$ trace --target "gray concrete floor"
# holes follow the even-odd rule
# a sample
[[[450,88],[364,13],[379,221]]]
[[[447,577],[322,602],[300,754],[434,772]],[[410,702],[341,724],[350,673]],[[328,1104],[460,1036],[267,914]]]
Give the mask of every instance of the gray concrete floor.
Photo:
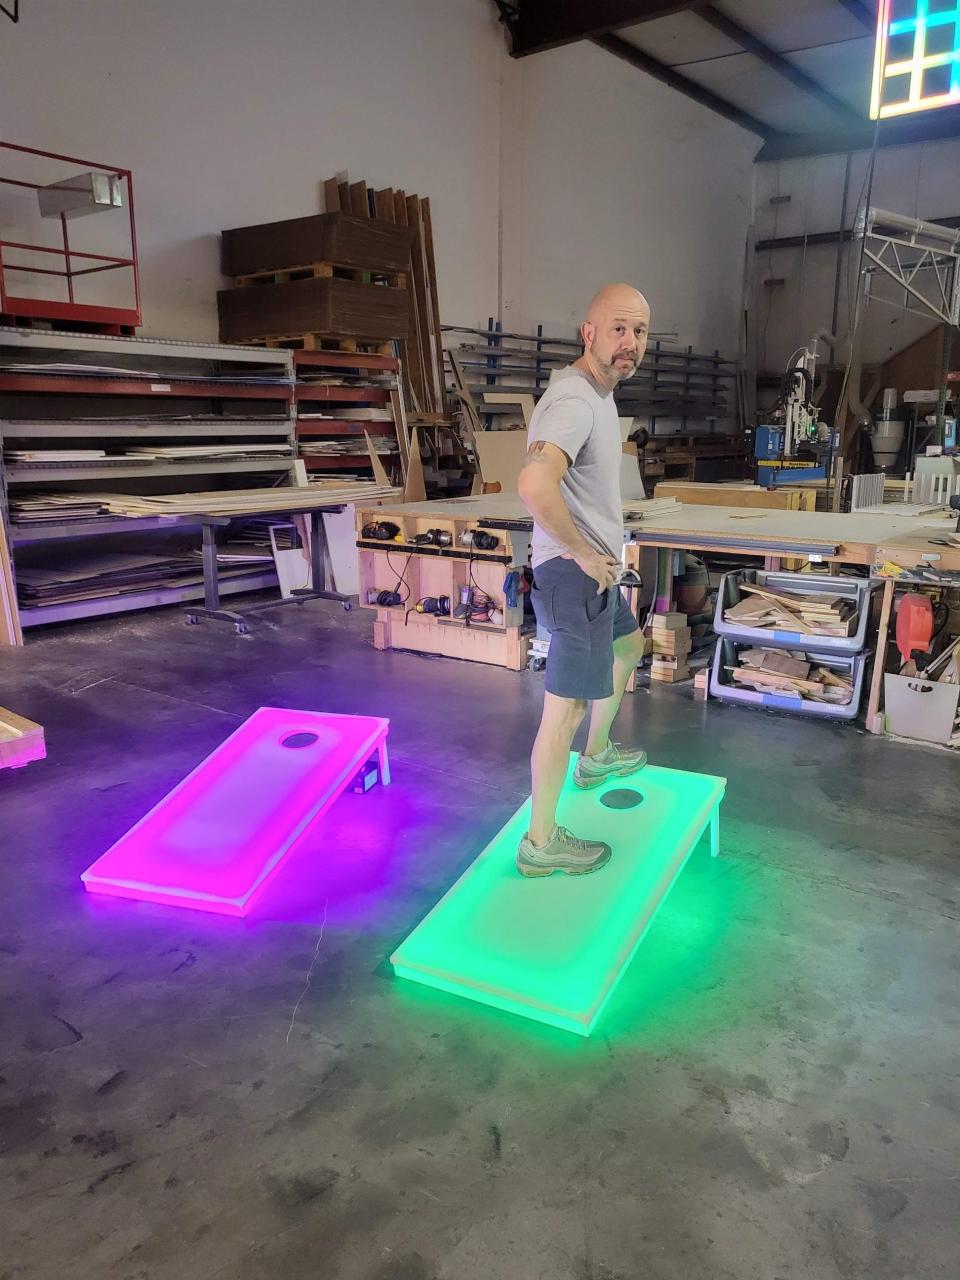
[[[680,878],[595,1035],[588,1041],[391,979],[385,957],[528,793],[527,760],[542,685],[539,676],[372,650],[368,615],[319,606],[275,614],[244,639],[213,623],[189,629],[173,610],[33,634],[25,650],[0,655],[0,702],[44,723],[49,759],[0,777],[0,840],[5,878],[0,905],[0,1280],[745,1280],[922,1280],[960,1275],[960,993],[957,761],[941,753],[877,741],[856,731],[698,703],[678,689],[641,690],[623,710],[619,737],[646,744],[654,763],[727,774],[722,858],[699,849]],[[79,872],[260,704],[390,715],[395,787],[341,800],[321,833],[247,923],[143,904],[92,899],[80,891]]]

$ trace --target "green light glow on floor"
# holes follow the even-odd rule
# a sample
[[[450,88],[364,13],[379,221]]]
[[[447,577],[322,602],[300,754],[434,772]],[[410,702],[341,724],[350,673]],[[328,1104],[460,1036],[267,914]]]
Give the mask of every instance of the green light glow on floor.
[[[594,791],[579,791],[571,781],[573,756],[558,810],[558,821],[576,834],[607,841],[614,848],[612,861],[599,872],[581,878],[558,874],[542,879],[523,879],[513,865],[517,846],[528,825],[529,800],[514,814],[457,882],[390,957],[399,976],[584,1035],[591,1033],[659,908],[712,817],[717,822],[726,779],[650,766],[631,779],[616,779]],[[641,791],[645,801],[629,811],[609,809],[599,802],[606,791],[626,786]]]

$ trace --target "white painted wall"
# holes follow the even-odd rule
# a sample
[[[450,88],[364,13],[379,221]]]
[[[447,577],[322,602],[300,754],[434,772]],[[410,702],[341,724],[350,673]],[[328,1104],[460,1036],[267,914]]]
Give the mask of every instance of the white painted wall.
[[[752,159],[760,144],[755,137],[587,42],[524,60],[515,103],[517,122],[510,130],[519,158],[511,181],[522,189],[512,195],[519,211],[506,222],[504,316],[517,315],[523,325],[548,320],[564,323],[574,331],[593,292],[604,282],[621,279],[637,285],[651,302],[653,329],[678,332],[685,344],[736,355],[742,294],[745,238],[751,215]]]
[[[495,311],[499,145],[498,84],[503,38],[489,0],[353,0],[341,4],[312,0],[33,0],[21,6],[21,22],[0,26],[0,138],[132,168],[134,174],[146,334],[215,339],[220,229],[320,211],[318,183],[342,169],[379,187],[396,186],[431,198],[441,298],[445,314],[472,318]]]
[[[838,246],[829,244],[757,254],[755,304],[758,369],[772,371],[783,368],[789,355],[818,329],[831,323]],[[757,239],[837,230],[840,226],[845,156],[807,158],[756,166],[756,199],[755,222]],[[960,216],[960,139],[917,146],[881,149],[877,153],[871,200],[875,207],[923,218]],[[864,361],[880,362],[934,326],[937,321],[909,316],[898,308],[875,301],[865,310]],[[869,153],[856,153],[852,159],[846,226],[852,225],[864,194]],[[849,329],[848,279],[855,284],[856,257],[846,245],[841,281],[838,329]],[[763,279],[784,278],[784,285],[765,289]],[[789,204],[771,205],[770,200],[775,195],[790,195]],[[898,298],[892,283],[882,288],[887,297]]]
[[[609,279],[635,280],[651,300],[655,329],[678,330],[684,343],[735,354],[755,139],[587,43],[515,62],[509,58],[492,0],[351,0],[350,5],[303,0],[28,0],[19,24],[0,27],[0,138],[132,168],[135,181],[146,334],[215,339],[220,229],[317,211],[319,181],[343,168],[377,186],[401,186],[431,197],[443,321],[483,325],[502,299],[505,328],[543,323],[572,337],[593,290]],[[94,218],[75,224],[77,241],[107,226]]]

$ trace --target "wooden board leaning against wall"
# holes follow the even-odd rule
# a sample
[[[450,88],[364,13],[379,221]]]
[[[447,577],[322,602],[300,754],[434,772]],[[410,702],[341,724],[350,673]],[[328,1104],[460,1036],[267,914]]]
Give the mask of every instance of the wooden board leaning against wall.
[[[0,513],[0,646],[23,646],[23,637],[20,621],[9,546],[3,517]]]

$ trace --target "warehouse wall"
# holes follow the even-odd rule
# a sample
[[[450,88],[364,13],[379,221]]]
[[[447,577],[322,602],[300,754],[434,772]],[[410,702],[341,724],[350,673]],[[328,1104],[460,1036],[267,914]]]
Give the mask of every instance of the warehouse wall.
[[[319,212],[318,183],[342,168],[381,187],[393,185],[431,197],[440,282],[445,308],[468,318],[491,313],[496,304],[499,119],[497,105],[502,35],[488,0],[353,0],[348,4],[300,0],[29,0],[16,27],[0,18],[0,138],[132,168],[134,175],[147,333],[215,339],[220,228]],[[78,242],[97,219],[75,224]]]
[[[287,0],[28,0],[19,25],[0,25],[0,137],[134,169],[146,333],[208,340],[216,336],[215,293],[219,283],[218,231],[224,227],[299,215],[320,209],[318,182],[342,168],[377,185],[402,187],[431,197],[443,320],[483,324],[503,300],[505,327],[538,322],[572,335],[593,289],[608,279],[633,279],[649,294],[657,329],[678,329],[686,343],[734,352],[755,139],[587,43],[517,62],[508,58],[492,0],[353,0],[350,5]],[[99,216],[74,225],[76,243],[99,248],[108,223]]]
[[[623,279],[639,286],[651,302],[653,328],[663,331],[677,330],[686,344],[736,355],[742,294],[745,238],[751,215],[753,158],[760,140],[587,42],[523,60],[521,83],[514,93],[515,125],[507,133],[516,140],[516,164],[509,177],[519,214],[506,223],[505,319],[516,313],[524,323],[561,320],[574,327],[594,290],[605,281]]]
[[[757,253],[754,290],[758,369],[779,372],[792,352],[821,327],[830,328],[838,249],[836,244]],[[816,157],[756,166],[756,234],[758,239],[836,231],[840,226],[845,164],[845,155]],[[960,141],[947,141],[918,146],[881,149],[877,154],[872,196],[873,206],[922,218],[960,216]],[[864,362],[880,362],[937,324],[934,318],[912,317],[898,308],[875,301],[865,310]],[[852,156],[846,226],[851,227],[863,196],[869,154],[861,152]],[[845,332],[849,329],[848,276],[855,285],[857,258],[846,245],[842,267],[838,329]],[[878,282],[877,293],[901,301],[894,285]],[[770,203],[776,196],[790,196],[789,203]],[[764,285],[770,280],[784,280],[783,284]]]

